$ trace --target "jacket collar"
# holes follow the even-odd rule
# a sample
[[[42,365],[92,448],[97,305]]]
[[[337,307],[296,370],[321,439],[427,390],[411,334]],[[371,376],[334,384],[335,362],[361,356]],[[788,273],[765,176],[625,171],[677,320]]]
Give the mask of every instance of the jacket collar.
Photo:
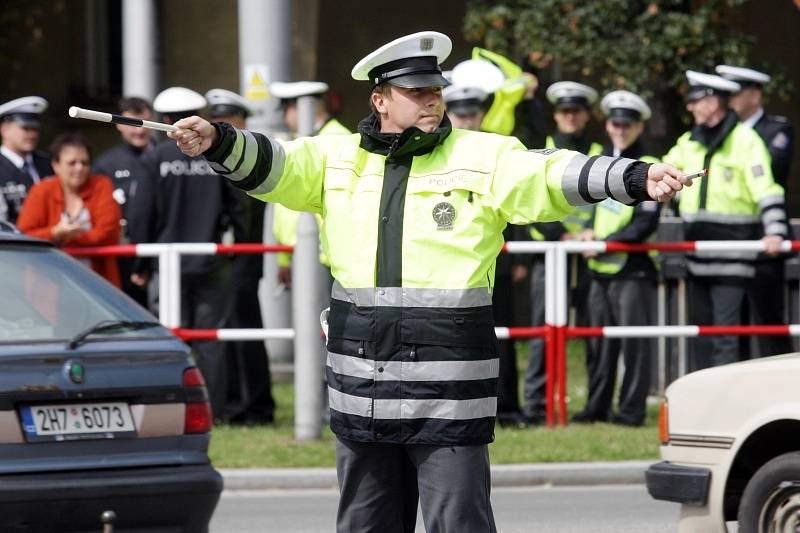
[[[703,125],[692,127],[690,139],[697,141],[707,147],[717,147],[721,145],[724,140],[739,122],[738,116],[732,111],[728,111],[725,117],[718,124],[713,127],[708,127]]]
[[[387,156],[402,156],[406,155],[417,156],[427,154],[444,141],[453,129],[446,113],[442,121],[435,131],[431,133],[426,133],[415,127],[408,128],[401,133],[381,133],[379,117],[374,113],[360,121],[357,129],[361,136],[360,147],[372,153]]]
[[[555,132],[553,136],[555,147],[562,149],[568,149],[577,151],[586,154],[589,150],[591,146],[591,142],[586,136],[584,132],[577,134],[568,134],[559,132]]]

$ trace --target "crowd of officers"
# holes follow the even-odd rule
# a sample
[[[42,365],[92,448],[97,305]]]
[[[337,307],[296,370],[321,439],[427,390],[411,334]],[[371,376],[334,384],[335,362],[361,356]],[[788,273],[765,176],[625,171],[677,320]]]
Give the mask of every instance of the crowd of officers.
[[[784,202],[794,139],[792,128],[784,117],[767,116],[761,103],[769,75],[750,69],[720,64],[716,74],[687,71],[686,107],[695,122],[661,158],[649,151],[641,139],[652,110],[638,94],[618,89],[601,98],[593,88],[570,80],[554,83],[546,90],[556,128],[537,149],[570,149],[592,156],[604,155],[670,163],[685,172],[709,170],[671,206],[683,220],[685,240],[764,240],[767,253],[733,252],[697,253],[687,256],[689,324],[784,324],[784,257],[778,254],[781,240],[791,237]],[[113,196],[122,210],[120,243],[220,242],[229,230],[235,242],[262,242],[266,204],[247,197],[216,174],[204,158],[183,155],[172,140],[157,141],[148,129],[117,125],[122,142],[93,160],[92,171],[113,181]],[[587,253],[570,264],[571,300],[578,326],[653,325],[659,265],[653,254]],[[538,83],[535,77],[500,55],[476,47],[472,59],[460,63],[447,75],[452,83],[443,93],[453,127],[510,135],[520,130],[520,111],[533,105]],[[193,328],[261,328],[263,323],[256,290],[263,271],[262,255],[242,255],[232,259],[216,256],[182,257],[182,326]],[[629,426],[643,425],[655,345],[654,339],[598,339],[587,340],[588,398],[585,407],[572,418],[576,422],[609,422]],[[262,342],[198,342],[195,349],[210,392],[215,418],[233,423],[270,423],[274,412],[267,355]],[[41,115],[48,103],[39,97],[24,97],[0,105],[0,220],[16,222],[31,188],[54,173],[45,154],[37,150]],[[599,240],[638,243],[652,240],[662,215],[660,205],[652,201],[630,206],[610,199],[573,211],[560,222],[506,227],[505,240],[588,241]],[[118,113],[132,118],[152,120],[156,111],[163,122],[172,123],[207,109],[210,119],[242,128],[253,109],[245,97],[219,88],[202,95],[177,86],[160,93],[152,103],[134,96],[119,100]],[[542,424],[545,419],[545,373],[543,340],[531,340],[520,404],[514,341],[499,341],[500,363],[498,422],[518,427]],[[530,298],[533,325],[544,324],[544,264],[541,256],[499,256],[493,295],[496,325],[514,325],[515,298]],[[327,84],[320,82],[272,83],[271,94],[280,100],[286,126],[293,136],[298,130],[297,98],[316,97],[314,135],[339,135],[351,132],[330,114],[326,105]],[[157,310],[156,265],[144,258],[119,258],[121,288],[136,301]],[[720,336],[697,340],[693,353],[692,370],[740,360],[739,339]],[[299,213],[275,204],[272,225],[276,242],[294,245]],[[756,355],[763,356],[792,351],[788,337],[760,338]],[[586,133],[597,100],[605,119],[606,143],[593,142]],[[278,283],[291,288],[291,255],[279,256]],[[612,408],[619,359],[623,358],[624,372],[616,409]],[[516,286],[527,277],[532,293],[521,295]]]

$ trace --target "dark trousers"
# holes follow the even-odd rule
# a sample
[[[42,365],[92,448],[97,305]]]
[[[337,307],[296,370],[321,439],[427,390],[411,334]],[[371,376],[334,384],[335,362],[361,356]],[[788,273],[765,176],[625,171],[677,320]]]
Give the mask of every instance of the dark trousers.
[[[743,280],[739,282],[722,282],[712,277],[690,276],[688,280],[688,307],[689,323],[697,325],[739,325],[742,305],[746,294],[746,284],[753,280]],[[736,362],[739,357],[739,342],[736,336],[712,336],[691,338],[691,371]]]
[[[514,340],[497,340],[499,363],[498,392],[498,400],[497,409],[498,413],[519,413],[518,384],[518,375],[516,363],[516,353]],[[514,325],[514,296],[511,275],[497,275],[492,298],[493,304],[494,321],[497,326],[509,327]]]
[[[546,408],[546,372],[544,342],[543,338],[533,338],[529,344],[529,358],[524,378],[523,399],[523,413],[530,416],[544,415]],[[579,326],[587,325],[589,316],[587,307],[590,278],[583,259],[572,257],[569,264],[568,278],[575,274],[575,283],[570,282],[570,288],[568,294],[570,305],[575,306],[576,318],[575,322]],[[554,283],[554,280],[545,280],[545,264],[543,258],[536,258],[532,264],[531,275],[532,326],[542,326],[545,322],[545,282]],[[586,354],[589,359],[592,349],[592,343],[586,343]]]
[[[427,533],[496,533],[490,498],[490,472],[487,446],[446,446],[414,444],[363,443],[337,438],[336,449],[340,496],[336,533],[413,533],[415,529],[418,501]]]
[[[275,405],[271,391],[271,376],[267,352],[263,341],[246,341],[242,342],[227,343],[228,351],[227,367],[228,385],[225,418],[233,422],[269,422],[273,420]],[[258,296],[258,279],[233,280],[233,299],[229,321],[231,328],[263,328],[263,324]]]
[[[148,296],[147,287],[140,287],[131,282],[132,269],[135,258],[125,257],[120,257],[117,259],[121,283],[121,289],[130,297],[143,307],[148,308]]]
[[[207,273],[185,274],[181,275],[181,326],[186,328],[213,329],[222,327],[224,322],[226,303],[219,273]],[[220,419],[223,415],[225,402],[227,382],[225,351],[225,343],[216,341],[191,342],[196,357],[197,365],[205,379],[214,418]]]
[[[750,323],[773,325],[786,323],[784,312],[785,266],[783,259],[758,261],[756,265],[756,273],[754,278],[748,283],[747,288],[748,303],[750,311]],[[793,352],[790,336],[753,336],[755,348],[753,352],[753,357],[760,357]]]
[[[622,351],[624,365],[624,372],[618,404],[618,418],[632,424],[642,424],[646,414],[646,401],[649,389],[652,360],[656,352],[656,343],[654,339],[642,338],[592,338],[589,342],[593,345],[592,356],[587,358],[588,380],[588,400],[584,411],[599,420],[606,420],[610,417],[619,357]],[[589,301],[590,325],[595,327],[610,326],[636,326],[653,325],[655,321],[654,305],[656,296],[655,282],[645,279],[598,279],[591,281]]]

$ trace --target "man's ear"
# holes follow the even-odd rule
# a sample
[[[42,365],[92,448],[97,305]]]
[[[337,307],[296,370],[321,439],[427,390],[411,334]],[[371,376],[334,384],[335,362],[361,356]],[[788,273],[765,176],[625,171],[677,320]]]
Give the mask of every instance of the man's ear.
[[[380,114],[384,114],[387,112],[385,102],[386,98],[382,92],[378,91],[371,92],[371,100],[374,107],[376,111]]]

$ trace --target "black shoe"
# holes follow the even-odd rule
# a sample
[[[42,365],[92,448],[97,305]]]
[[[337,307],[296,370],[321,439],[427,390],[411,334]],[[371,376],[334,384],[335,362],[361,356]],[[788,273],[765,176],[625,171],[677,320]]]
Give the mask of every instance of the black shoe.
[[[523,413],[522,417],[528,427],[545,425],[547,421],[547,417],[545,412],[535,411],[531,413]]]
[[[640,427],[644,425],[644,420],[636,420],[617,414],[611,415],[610,421],[612,424],[629,427]]]
[[[597,422],[606,421],[601,418],[590,412],[584,410],[575,414],[570,418],[570,422],[580,424],[591,424]]]
[[[528,427],[528,423],[526,421],[524,416],[520,413],[515,411],[509,412],[498,412],[496,418],[498,423],[501,427],[521,429]]]

